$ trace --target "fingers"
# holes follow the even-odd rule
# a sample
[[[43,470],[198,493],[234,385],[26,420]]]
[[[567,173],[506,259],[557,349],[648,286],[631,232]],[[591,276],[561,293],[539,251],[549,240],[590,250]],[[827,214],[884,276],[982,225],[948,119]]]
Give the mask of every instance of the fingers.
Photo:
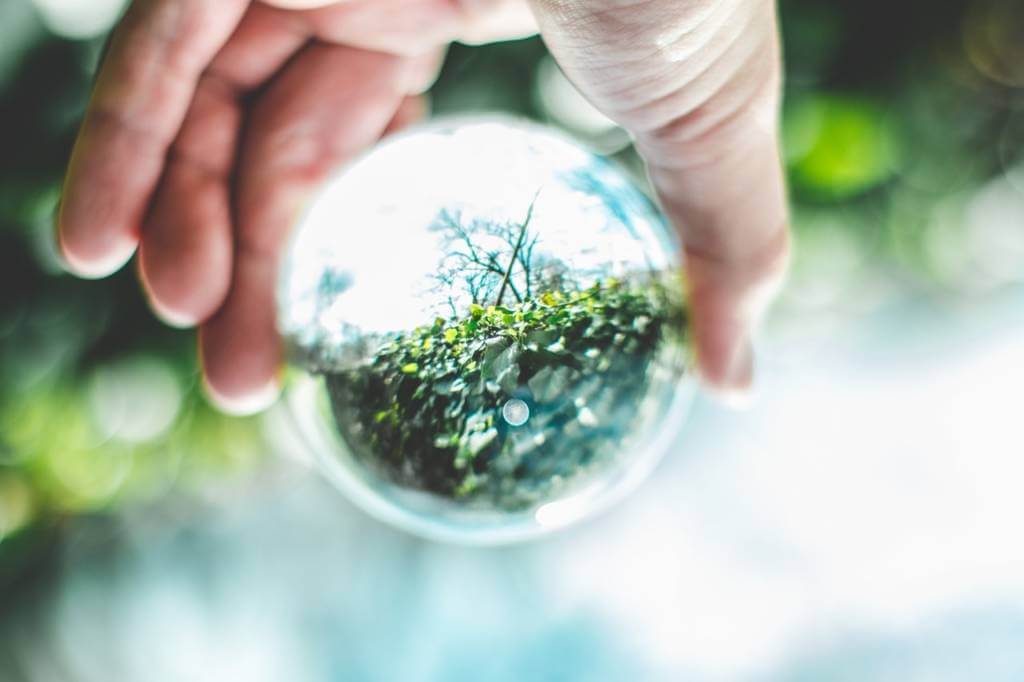
[[[207,77],[199,86],[186,123],[169,159],[144,227],[139,252],[140,273],[153,309],[168,323],[177,326],[191,326],[211,315],[220,305],[227,293],[232,263],[231,211],[228,184],[233,165],[242,116],[242,110],[235,92],[221,81]]]
[[[711,141],[690,140],[693,159],[706,152],[711,155],[694,164],[660,164],[662,150],[675,144],[664,140],[649,153],[649,172],[667,215],[678,228],[682,238],[698,360],[705,383],[728,399],[749,392],[753,377],[752,335],[779,286],[788,261],[789,245],[784,184],[776,137],[749,120],[746,124],[737,123],[736,139],[719,138],[714,141],[715,153],[708,151]],[[687,157],[686,143],[679,142],[681,155]],[[641,150],[652,143],[636,139]]]
[[[296,10],[317,8],[339,3],[344,0],[262,0],[265,4],[283,9]]]
[[[141,276],[153,309],[166,321],[177,326],[192,326],[210,317],[226,299],[231,277],[233,253],[231,186],[243,116],[243,100],[250,91],[271,77],[308,39],[308,33],[286,13],[255,4],[200,80],[185,121],[171,149],[164,172],[143,228],[139,254]]]
[[[524,37],[536,33],[536,23],[526,3],[521,0],[421,0],[414,2],[407,0],[348,0],[310,12],[309,17],[321,40],[409,56],[414,56],[456,40],[471,43],[480,43]],[[287,0],[274,0],[279,4]]]
[[[104,64],[99,74],[90,106],[71,157],[59,221],[59,242],[68,267],[82,276],[101,277],[116,271],[133,253],[145,211],[164,166],[165,156],[184,119],[201,73],[240,20],[249,0],[223,0],[213,3],[202,0],[153,0],[135,3],[115,32]]]
[[[748,391],[753,377],[752,332],[780,281],[788,256],[787,207],[777,131],[781,71],[774,5],[767,0],[742,0],[733,4],[709,0],[693,3],[649,2],[639,6],[603,0],[534,0],[543,35],[568,75],[601,110],[633,133],[665,212],[679,232],[684,247],[691,313],[700,370],[707,386],[730,398]]]
[[[226,410],[245,413],[261,409],[275,395],[282,358],[274,316],[274,294],[279,253],[287,233],[311,192],[338,166],[376,141],[395,117],[414,82],[417,64],[397,57],[350,48],[312,44],[290,62],[259,101],[253,113],[240,162],[237,195],[236,259],[230,291],[223,307],[201,328],[200,343],[206,383],[212,398]],[[345,225],[339,215],[339,230],[358,227]]]
[[[635,133],[636,146],[648,162],[649,174],[668,216],[678,228],[684,247],[698,360],[705,384],[729,400],[748,394],[753,380],[752,336],[781,282],[788,260],[789,246],[786,192],[777,131],[780,72],[778,48],[772,5],[762,2],[763,11],[721,56],[722,75],[714,67],[692,81],[699,90],[709,86],[710,95],[694,107],[682,106],[681,114],[658,126]]]

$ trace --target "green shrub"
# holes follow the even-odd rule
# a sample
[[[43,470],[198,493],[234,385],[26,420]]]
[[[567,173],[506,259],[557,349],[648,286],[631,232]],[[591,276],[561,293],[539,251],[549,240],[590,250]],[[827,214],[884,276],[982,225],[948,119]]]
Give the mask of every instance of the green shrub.
[[[677,287],[654,283],[630,287],[610,278],[583,291],[550,292],[511,307],[473,305],[463,318],[444,320],[393,336],[365,363],[353,369],[327,374],[326,381],[336,423],[356,457],[378,474],[399,485],[460,500],[464,504],[519,510],[549,499],[616,460],[649,384],[649,369],[671,342],[677,350],[685,326]],[[519,426],[501,415],[511,400],[517,410],[529,409],[529,420]]]

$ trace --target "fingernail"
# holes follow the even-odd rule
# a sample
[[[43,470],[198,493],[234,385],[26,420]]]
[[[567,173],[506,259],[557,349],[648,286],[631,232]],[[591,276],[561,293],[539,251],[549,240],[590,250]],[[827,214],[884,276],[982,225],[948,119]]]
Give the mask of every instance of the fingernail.
[[[147,296],[148,301],[152,311],[157,318],[166,325],[176,329],[189,329],[198,325],[200,321],[196,316],[186,313],[180,313],[160,304],[152,296]]]
[[[129,240],[122,240],[118,243],[109,245],[107,253],[85,258],[75,253],[73,249],[69,249],[62,233],[57,240],[57,251],[62,265],[67,272],[82,279],[103,279],[114,274],[130,261],[136,249],[136,242]]]
[[[228,396],[218,392],[209,384],[204,375],[202,383],[207,396],[211,403],[220,411],[233,416],[248,416],[264,411],[276,402],[280,393],[280,382],[275,379],[262,388],[239,396]]]
[[[717,399],[720,404],[729,409],[737,411],[744,411],[751,408],[754,402],[753,390],[749,389],[740,389],[736,390],[730,389],[716,389],[715,394]]]
[[[196,326],[199,320],[188,314],[177,311],[161,302],[154,294],[152,285],[146,274],[146,270],[143,266],[143,251],[139,251],[139,257],[135,258],[134,270],[144,296],[155,317],[168,326],[179,329],[186,329]]]
[[[732,409],[746,409],[750,407],[753,401],[753,384],[754,356],[753,347],[749,336],[744,336],[738,340],[730,356],[726,371],[719,382],[711,389],[720,403]]]

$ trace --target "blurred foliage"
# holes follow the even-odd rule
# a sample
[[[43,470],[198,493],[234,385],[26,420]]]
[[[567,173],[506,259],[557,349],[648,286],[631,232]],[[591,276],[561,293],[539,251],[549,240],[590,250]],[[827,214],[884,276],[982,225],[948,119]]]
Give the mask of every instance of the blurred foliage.
[[[1020,280],[1024,267],[1024,247],[1020,240],[1021,149],[1024,144],[1024,67],[1019,0],[907,0],[903,2],[782,0],[787,69],[786,155],[791,173],[798,254],[789,304],[813,309],[848,307],[875,282],[893,278],[935,295],[977,295]],[[148,312],[130,270],[102,282],[78,282],[62,274],[53,251],[51,224],[66,160],[103,38],[73,40],[49,33],[32,13],[28,0],[4,0],[0,30],[0,302],[0,566],[27,544],[26,530],[47,528],[64,515],[106,510],[134,500],[151,500],[169,493],[215,491],[220,475],[252,468],[264,448],[258,421],[217,416],[205,405],[199,391],[191,334],[162,328]],[[538,39],[478,48],[455,46],[434,92],[437,112],[500,109],[558,123],[534,92],[545,50]],[[625,149],[619,157],[635,167],[636,159]]]
[[[897,137],[881,107],[876,102],[830,94],[798,99],[790,108],[785,129],[786,155],[790,163],[792,183],[800,193],[825,199],[839,199],[854,196],[887,180],[898,168]]]
[[[609,278],[582,291],[549,291],[511,306],[473,306],[465,317],[443,320],[397,336],[383,346],[369,363],[352,370],[327,374],[327,383],[337,423],[358,457],[374,470],[400,485],[458,499],[463,503],[491,509],[521,510],[548,501],[585,482],[614,462],[640,410],[652,363],[664,362],[665,348],[683,348],[666,336],[683,328],[681,305],[668,293],[682,288],[655,283],[633,287]],[[503,409],[524,410],[530,416],[530,430],[521,432],[502,415]]]

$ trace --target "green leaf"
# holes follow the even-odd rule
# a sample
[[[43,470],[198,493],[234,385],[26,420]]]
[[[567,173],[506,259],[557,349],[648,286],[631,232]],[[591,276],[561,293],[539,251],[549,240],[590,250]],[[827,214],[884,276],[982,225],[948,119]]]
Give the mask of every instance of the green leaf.
[[[479,478],[470,474],[462,482],[455,490],[453,494],[457,497],[464,497],[469,495],[475,491],[479,487],[480,483]]]
[[[529,301],[500,306],[475,305],[459,317],[394,333],[366,366],[326,374],[340,406],[335,418],[357,421],[367,445],[364,454],[394,483],[447,496],[483,497],[502,508],[522,509],[549,494],[554,478],[570,480],[580,463],[614,456],[615,444],[600,450],[592,426],[617,417],[614,408],[640,388],[648,360],[670,318],[672,302],[659,288],[602,281],[597,289],[547,292]],[[547,456],[543,439],[527,445],[507,436],[500,409],[505,399],[520,395],[537,403],[533,422],[539,429],[563,434],[565,458],[523,468],[525,456]]]
[[[440,449],[448,448],[458,442],[458,435],[443,434],[436,437],[434,441],[434,446]]]
[[[481,432],[475,432],[470,435],[466,442],[465,447],[461,453],[465,457],[470,458],[474,458],[492,442],[497,438],[498,432],[493,427]]]

